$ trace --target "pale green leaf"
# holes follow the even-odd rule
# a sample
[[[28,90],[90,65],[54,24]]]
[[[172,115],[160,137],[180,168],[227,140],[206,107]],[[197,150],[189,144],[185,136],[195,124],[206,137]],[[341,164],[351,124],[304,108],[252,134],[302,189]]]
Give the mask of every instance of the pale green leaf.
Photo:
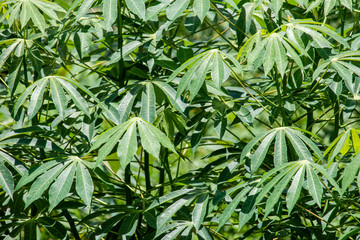
[[[116,63],[121,59],[133,52],[136,49],[142,45],[144,44],[138,41],[132,41],[123,46],[121,50],[120,49],[112,55],[109,61],[106,65],[110,65],[111,64]],[[143,0],[139,0],[141,1]]]
[[[146,151],[156,158],[160,157],[159,156],[160,148],[160,144],[157,138],[156,137],[148,127],[148,125],[146,125],[141,121],[137,121],[138,128],[141,140],[141,143]]]
[[[174,203],[168,207],[166,209],[157,219],[157,228],[160,229],[169,221],[178,210],[186,204],[192,201],[193,199],[193,197],[185,196],[187,197],[181,198]]]
[[[89,117],[90,117],[89,107],[88,106],[87,102],[73,86],[73,85],[66,81],[60,78],[57,78],[57,80],[63,87],[70,96],[73,101],[78,108],[85,114]]]
[[[181,15],[186,9],[190,2],[190,0],[176,0],[167,8],[166,13],[166,15],[169,20],[171,20],[175,19]]]
[[[55,207],[66,197],[69,192],[71,188],[74,176],[75,175],[76,165],[77,164],[73,163],[65,169],[57,178],[54,183],[50,186],[49,191],[49,202],[50,206],[49,209],[49,213]]]
[[[305,171],[305,170],[304,166],[301,166],[295,175],[289,188],[287,192],[286,199],[286,203],[289,213],[291,212],[295,205],[300,195],[304,179]]]
[[[79,8],[76,12],[76,20],[79,20],[81,18],[88,12],[92,5],[95,0],[84,0],[80,7]]]
[[[225,67],[226,68],[228,68],[224,62],[220,54],[216,53],[214,57],[214,58],[211,71],[211,75],[212,79],[215,83],[215,86],[219,89],[220,89],[222,84],[226,79]]]
[[[263,64],[264,68],[264,72],[265,76],[268,74],[273,67],[275,63],[275,56],[274,58],[275,50],[274,41],[276,41],[272,38],[274,37],[270,37],[267,42],[266,47],[265,55]],[[264,41],[266,41],[265,39]]]
[[[245,197],[251,189],[251,187],[246,187],[239,193],[237,195],[230,203],[225,209],[222,213],[219,220],[219,224],[217,230],[219,231],[221,228],[228,220],[235,211],[239,204],[239,203],[245,199]]]
[[[275,14],[276,16],[280,10],[281,9],[283,4],[283,0],[271,0],[272,11],[273,10]]]
[[[50,161],[41,165],[30,168],[30,170],[25,172],[24,174],[19,181],[16,186],[15,191],[19,190],[21,187],[31,182],[40,175],[47,171],[49,169],[60,163],[60,161]]]
[[[145,4],[143,0],[125,0],[126,3],[129,10],[142,19],[145,20]]]
[[[31,19],[36,27],[38,27],[42,33],[45,33],[46,25],[45,20],[43,16],[37,8],[29,1],[25,1],[23,8],[28,8],[29,14]]]
[[[327,16],[334,7],[336,3],[336,0],[324,0],[324,15]]]
[[[41,197],[43,193],[47,190],[50,185],[55,179],[63,170],[66,165],[67,164],[61,164],[61,163],[50,169],[45,172],[32,184],[28,194],[27,196],[25,208],[26,208],[33,202]]]
[[[354,156],[351,162],[347,164],[342,175],[342,192],[345,193],[345,192],[350,185],[351,183],[355,182],[355,178],[359,170],[360,166],[360,154],[358,154]]]
[[[143,89],[142,94],[141,103],[140,116],[145,120],[151,123],[154,121],[156,113],[156,107],[155,109],[156,100],[154,88],[152,83],[147,83]]]
[[[277,132],[276,137],[274,152],[274,161],[275,167],[277,167],[286,162],[288,162],[287,153],[287,148],[284,130],[282,129],[281,129]]]
[[[119,159],[121,168],[124,169],[131,161],[132,160],[137,149],[137,138],[136,127],[136,123],[132,123],[129,127],[124,135],[119,142],[117,152]]]
[[[19,39],[17,40],[2,52],[0,56],[0,68],[1,70],[4,65],[6,61],[9,57],[11,54],[12,53],[13,53],[15,49],[19,44],[22,40]]]
[[[43,96],[46,89],[48,85],[49,84],[48,79],[41,79],[43,80],[39,80],[39,82],[33,92],[30,99],[28,110],[28,115],[29,119],[32,119],[34,117],[41,107],[43,103]]]
[[[154,84],[161,89],[161,90],[166,96],[174,107],[180,112],[183,113],[185,110],[187,106],[180,98],[176,98],[176,91],[168,84],[164,82],[158,81],[154,81]]]
[[[202,223],[205,217],[206,217],[208,200],[209,200],[209,195],[206,193],[204,193],[199,196],[195,204],[192,214],[192,221],[194,224],[195,229],[198,231],[202,225]]]
[[[264,218],[266,218],[274,208],[275,205],[279,200],[282,194],[290,181],[299,168],[297,167],[287,171],[286,175],[277,183],[269,198],[267,199],[266,204],[264,216]]]
[[[151,132],[155,137],[158,142],[163,146],[167,148],[173,152],[176,153],[174,146],[168,137],[161,131],[157,128],[151,124],[144,122],[142,122]]]
[[[130,90],[121,101],[119,107],[118,106],[118,111],[120,115],[120,122],[125,122],[128,118],[134,103],[136,97],[139,92],[142,88],[143,87],[142,85],[138,85]]]
[[[310,152],[306,146],[300,138],[295,134],[293,130],[289,129],[285,129],[285,132],[292,145],[296,152],[299,157],[300,160],[312,160],[312,156]],[[293,158],[292,160],[294,160]]]
[[[193,8],[195,13],[199,18],[201,22],[202,22],[210,8],[210,0],[195,0],[193,4]]]
[[[307,183],[309,191],[310,194],[318,205],[319,207],[321,206],[322,192],[322,186],[320,181],[317,175],[314,170],[310,167],[312,165],[308,164],[307,163],[306,168]]]
[[[116,21],[118,12],[117,11],[118,7],[117,6],[117,0],[104,0],[103,5],[104,24],[105,28],[107,31],[111,31],[112,29],[112,24]]]
[[[50,82],[51,97],[52,97],[54,104],[60,116],[65,116],[65,113],[67,109],[67,100],[64,91],[56,79],[51,79]]]
[[[94,185],[90,174],[87,168],[82,163],[78,163],[78,165],[76,171],[76,191],[79,196],[83,199],[84,203],[88,206],[90,206],[94,189]]]
[[[11,198],[13,197],[14,187],[14,183],[12,175],[8,168],[0,161],[0,186]]]
[[[254,173],[260,166],[265,158],[269,148],[275,136],[276,132],[276,131],[269,133],[263,140],[255,152],[251,157],[251,172],[253,172]]]

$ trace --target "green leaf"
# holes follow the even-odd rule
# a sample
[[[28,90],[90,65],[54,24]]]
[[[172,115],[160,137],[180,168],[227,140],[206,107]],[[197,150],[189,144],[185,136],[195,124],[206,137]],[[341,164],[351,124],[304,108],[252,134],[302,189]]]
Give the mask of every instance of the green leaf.
[[[122,236],[132,236],[134,235],[137,228],[139,218],[139,214],[135,213],[137,214],[131,214],[125,218],[123,223],[122,223],[120,228],[119,230],[119,234]]]
[[[117,11],[118,7],[117,6],[117,0],[104,0],[103,5],[104,23],[105,28],[107,31],[111,31],[112,29],[112,24],[116,21],[118,12]]]
[[[192,101],[196,96],[202,86],[204,82],[208,71],[210,66],[211,61],[210,60],[214,54],[210,54],[205,58],[203,59],[202,63],[193,75],[191,76],[190,81],[190,89],[189,87],[190,93],[190,101]]]
[[[33,92],[30,99],[28,110],[29,119],[31,119],[34,117],[41,107],[43,103],[43,96],[47,86],[48,86],[49,83],[47,79],[43,79],[38,81],[40,81],[40,82],[36,87]]]
[[[49,169],[61,163],[60,161],[50,161],[41,165],[30,168],[29,171],[25,172],[24,174],[19,181],[16,186],[15,191],[19,190],[21,187],[31,182],[40,175],[47,171]]]
[[[35,6],[29,1],[25,1],[23,8],[27,8],[29,12],[30,17],[33,22],[35,26],[39,28],[41,32],[45,34],[45,30],[46,26],[44,17],[43,16]]]
[[[188,6],[190,2],[190,0],[176,0],[167,8],[166,13],[166,15],[169,20],[173,20],[180,16],[186,9]]]
[[[118,109],[120,116],[120,122],[124,122],[127,120],[133,106],[133,104],[138,93],[142,88],[144,86],[138,85],[130,90],[121,101],[119,106]]]
[[[360,165],[360,154],[356,154],[353,158],[351,162],[347,164],[342,175],[342,193],[346,193],[345,192],[350,185],[350,184],[354,182],[356,176],[359,171]]]
[[[161,229],[173,216],[178,210],[186,204],[191,202],[193,199],[193,197],[189,196],[185,196],[187,197],[181,198],[165,209],[165,210],[157,219],[157,225],[158,229]]]
[[[67,109],[67,100],[64,91],[61,87],[59,83],[54,79],[52,79],[51,81],[50,79],[50,84],[51,96],[54,102],[54,104],[60,116],[64,117]]]
[[[286,203],[289,213],[291,212],[295,205],[300,195],[304,179],[305,171],[305,170],[304,166],[301,166],[295,175],[289,188],[287,192],[286,199]]]
[[[205,217],[206,217],[208,200],[209,200],[209,195],[206,193],[204,193],[199,196],[195,204],[192,214],[192,221],[194,224],[195,229],[198,231],[202,225],[202,223]]]
[[[275,167],[277,167],[286,162],[288,162],[287,153],[287,148],[286,143],[285,134],[283,129],[281,129],[277,132],[276,137],[274,152],[274,161]]]
[[[62,164],[60,163],[54,167],[49,170],[48,170],[38,178],[37,179],[31,186],[29,192],[27,196],[25,208],[26,208],[33,202],[41,197],[43,193],[47,190],[50,185],[55,179],[63,170],[66,166],[68,164]]]
[[[142,122],[151,132],[156,138],[157,141],[163,146],[167,148],[173,152],[176,153],[174,146],[168,137],[161,131],[157,128],[151,124],[150,123]]]
[[[143,0],[125,0],[126,4],[129,9],[129,10],[142,19],[145,20],[145,4]]]
[[[282,7],[283,3],[283,0],[271,0],[272,9],[277,17],[278,13]]]
[[[84,0],[80,7],[76,13],[76,20],[78,20],[84,16],[89,10],[92,6],[92,5],[95,0]]]
[[[294,132],[293,130],[289,129],[285,129],[285,132],[293,147],[301,160],[312,160],[312,156],[310,152],[307,148],[306,146],[301,140]]]
[[[0,56],[0,68],[1,70],[4,65],[7,59],[10,57],[11,53],[13,53],[15,49],[19,44],[19,43],[23,41],[19,39],[16,40],[16,41],[2,52]]]
[[[119,159],[121,167],[124,170],[126,166],[130,163],[134,156],[138,147],[137,146],[137,138],[136,127],[136,123],[132,123],[129,127],[126,132],[122,138],[119,142],[117,152]]]
[[[155,103],[156,105],[156,100],[154,88],[152,83],[147,83],[143,89],[142,94],[141,103],[140,116],[145,120],[151,123],[154,121],[156,112]]]
[[[220,89],[222,84],[226,79],[226,75],[225,70],[226,69],[228,68],[224,62],[220,54],[216,53],[214,57],[211,73],[212,80],[214,81],[217,88]]]
[[[73,101],[78,108],[85,114],[89,117],[90,117],[89,107],[88,106],[87,102],[80,94],[71,84],[64,80],[60,78],[57,78],[57,80],[63,87],[70,96]]]
[[[27,138],[11,138],[3,140],[0,141],[0,145],[11,144],[27,146],[36,147],[42,148],[42,149],[54,151],[63,153],[65,151],[64,150],[54,143],[48,140],[32,138],[33,139]]]
[[[142,45],[144,44],[138,41],[133,41],[129,43],[128,42],[125,46],[124,45],[120,51],[120,49],[111,56],[110,61],[105,65],[108,65],[116,63],[126,56],[133,52],[136,49]],[[143,0],[138,0],[141,1]],[[132,0],[128,0],[130,1]],[[121,54],[122,52],[122,56]]]
[[[158,159],[160,150],[160,144],[156,137],[151,131],[148,127],[148,125],[146,125],[141,121],[137,121],[138,128],[141,140],[141,144],[142,144],[144,149],[153,156]]]
[[[79,162],[77,165],[76,174],[76,191],[78,195],[82,198],[85,204],[89,207],[91,203],[94,189],[94,185],[90,174],[87,168],[83,164]]]
[[[308,164],[307,163],[306,168],[307,181],[309,192],[310,194],[318,205],[320,207],[321,207],[322,191],[322,186],[320,181],[317,175],[314,170],[310,167],[312,165]]]
[[[336,0],[324,0],[324,15],[327,16],[334,7],[336,3]]]
[[[201,22],[203,21],[206,15],[210,8],[210,0],[198,0],[193,2],[193,8],[195,13],[199,18]]]
[[[336,189],[341,195],[341,189],[338,185],[337,183],[330,174],[327,170],[326,170],[320,165],[313,162],[309,162],[310,166],[311,165],[321,173]]]
[[[264,61],[263,64],[264,68],[264,72],[265,76],[268,74],[274,65],[275,63],[275,50],[274,41],[275,41],[273,37],[270,37],[267,42],[266,48]],[[266,41],[265,39],[264,41]]]
[[[54,183],[50,186],[49,193],[49,204],[50,202],[49,212],[61,202],[67,195],[70,191],[75,173],[76,167],[76,163],[73,163],[65,169],[57,178]]]
[[[288,61],[285,49],[281,43],[281,41],[279,37],[276,37],[277,40],[274,40],[275,57],[275,61],[277,66],[277,68],[281,75],[283,77],[288,64]],[[281,2],[284,0],[280,0]]]
[[[14,183],[12,175],[8,168],[0,161],[0,187],[12,198],[13,198],[14,188]]]
[[[347,8],[351,11],[353,11],[352,6],[352,0],[340,0],[341,4]]]
[[[264,217],[265,218],[269,215],[271,211],[273,211],[275,205],[279,200],[281,196],[281,195],[290,181],[294,175],[298,170],[298,168],[293,168],[295,169],[288,170],[287,173],[276,185],[270,196],[266,202]]]
[[[27,88],[22,93],[16,101],[14,107],[13,114],[15,117],[17,113],[20,107],[20,106],[24,104],[28,96],[35,87],[38,87],[36,86],[44,81],[38,80]]]
[[[235,211],[241,201],[243,201],[245,197],[252,188],[250,187],[245,187],[230,203],[225,209],[220,217],[219,222],[219,224],[217,230],[219,231],[221,228],[228,220]]]
[[[265,158],[265,157],[272,142],[275,136],[276,132],[277,131],[275,131],[268,134],[261,143],[260,145],[255,152],[251,157],[251,172],[254,173],[260,166]]]
[[[176,91],[168,84],[164,82],[158,81],[154,81],[154,84],[161,89],[163,93],[164,93],[171,103],[176,109],[182,113],[184,112],[187,106],[180,98],[176,98]]]
[[[151,204],[146,210],[147,211],[148,211],[166,202],[174,199],[180,196],[194,193],[199,192],[198,190],[194,189],[179,189],[181,190],[176,190],[169,193],[164,196],[158,198],[154,200]]]

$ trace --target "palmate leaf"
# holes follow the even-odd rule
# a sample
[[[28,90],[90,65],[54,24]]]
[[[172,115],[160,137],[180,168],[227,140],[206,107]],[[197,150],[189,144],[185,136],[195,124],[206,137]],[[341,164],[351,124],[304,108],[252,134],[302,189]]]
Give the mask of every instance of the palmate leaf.
[[[25,103],[27,98],[31,94],[28,110],[28,114],[30,119],[34,117],[41,108],[43,104],[43,98],[46,91],[49,87],[49,82],[50,84],[51,96],[54,102],[56,108],[62,117],[67,109],[67,100],[65,94],[67,91],[68,96],[72,99],[76,106],[86,115],[90,117],[89,107],[86,100],[82,96],[75,88],[79,88],[92,98],[98,103],[100,102],[93,94],[82,85],[80,83],[76,83],[72,80],[68,78],[57,76],[48,76],[50,77],[45,77],[37,81],[32,84],[27,88],[23,92],[19,97],[15,103],[13,114],[16,115],[20,108]],[[104,110],[108,111],[107,109]]]
[[[269,196],[265,204],[265,217],[273,211],[274,207],[282,197],[282,192],[286,198],[286,205],[290,213],[300,197],[301,190],[306,188],[303,183],[306,179],[307,184],[307,188],[310,194],[317,204],[321,207],[321,201],[324,187],[321,183],[322,179],[319,175],[319,172],[340,194],[340,189],[337,183],[323,167],[309,160],[298,160],[300,161],[285,163],[269,171],[261,177],[259,182],[254,186],[248,186],[238,193],[225,210],[220,218],[219,225],[220,227],[224,225],[238,206],[239,205],[242,207],[239,215],[239,230],[248,222],[254,213],[256,207],[267,195]],[[243,197],[247,194],[247,198]]]
[[[249,155],[251,172],[255,172],[261,165],[264,160],[273,141],[275,139],[274,157],[273,159],[275,167],[280,166],[280,165],[289,161],[288,159],[287,152],[288,147],[286,139],[291,143],[291,147],[293,148],[300,159],[313,159],[311,152],[308,150],[311,149],[314,155],[321,161],[323,157],[321,152],[314,142],[301,133],[299,129],[288,127],[280,127],[269,131],[256,137],[247,144],[241,154],[240,161],[244,160],[247,155]],[[254,153],[251,153],[251,151],[259,141],[261,141],[260,145],[256,149]]]
[[[136,151],[137,147],[136,136],[137,136],[136,129],[138,130],[142,146],[143,146],[145,150],[156,158],[158,158],[160,150],[161,145],[167,148],[176,153],[176,151],[173,145],[166,135],[154,126],[140,118],[134,117],[123,123],[117,126],[106,131],[100,135],[95,139],[92,147],[89,151],[99,148],[99,153],[97,157],[97,164],[99,164],[110,154],[113,149],[119,142],[125,145],[119,145],[118,148],[119,159],[122,164],[127,164],[121,167],[125,169],[126,165],[131,161]],[[130,148],[124,150],[122,149],[127,146]],[[132,147],[128,146],[129,143],[133,144]]]
[[[42,13],[46,15],[51,19],[59,20],[56,12],[61,12],[65,13],[64,9],[56,3],[48,1],[38,0],[29,0],[25,1],[6,1],[6,4],[10,4],[10,11],[8,11],[4,17],[9,16],[10,21],[8,21],[9,26],[11,27],[15,19],[19,18],[21,24],[23,29],[31,19],[33,23],[43,33],[45,33],[46,24],[46,20]]]
[[[49,189],[49,205],[50,203],[49,211],[55,208],[67,195],[70,191],[75,174],[76,172],[76,191],[88,206],[91,202],[91,198],[93,190],[93,185],[89,171],[81,159],[75,156],[70,156],[67,158],[53,160],[39,166],[35,166],[25,173],[19,181],[16,187],[15,191],[32,182],[25,203],[27,207],[36,200],[43,196],[44,192]]]
[[[122,99],[117,109],[119,113],[120,117],[120,122],[124,122],[127,121],[137,99],[141,97],[141,101],[140,116],[145,120],[153,124],[156,116],[156,103],[164,100],[170,103],[174,108],[182,113],[184,112],[187,106],[180,98],[176,98],[176,91],[168,84],[160,80],[154,80],[152,81],[148,81],[133,85],[128,87],[127,91],[125,95]],[[157,94],[159,90],[161,94]]]
[[[238,72],[242,75],[242,68],[238,61],[229,54],[224,53],[218,50],[211,50],[202,53],[193,57],[188,60],[172,73],[168,81],[173,81],[177,75],[187,69],[186,73],[182,77],[178,86],[177,93],[177,98],[186,91],[190,91],[190,100],[193,100],[199,91],[204,82],[206,83],[205,79],[209,70],[218,90],[222,91],[221,88],[221,84],[226,81],[230,74],[230,64],[233,65],[232,70],[234,72]]]

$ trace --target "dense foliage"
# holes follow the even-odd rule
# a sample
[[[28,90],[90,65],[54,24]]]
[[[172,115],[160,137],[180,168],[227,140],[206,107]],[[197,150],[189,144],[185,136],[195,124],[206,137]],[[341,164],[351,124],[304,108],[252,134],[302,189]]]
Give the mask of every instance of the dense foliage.
[[[3,239],[210,239],[360,239],[360,127],[360,109],[357,104],[360,100],[360,2],[355,0],[49,0],[2,0],[0,4],[0,206],[0,235]]]

